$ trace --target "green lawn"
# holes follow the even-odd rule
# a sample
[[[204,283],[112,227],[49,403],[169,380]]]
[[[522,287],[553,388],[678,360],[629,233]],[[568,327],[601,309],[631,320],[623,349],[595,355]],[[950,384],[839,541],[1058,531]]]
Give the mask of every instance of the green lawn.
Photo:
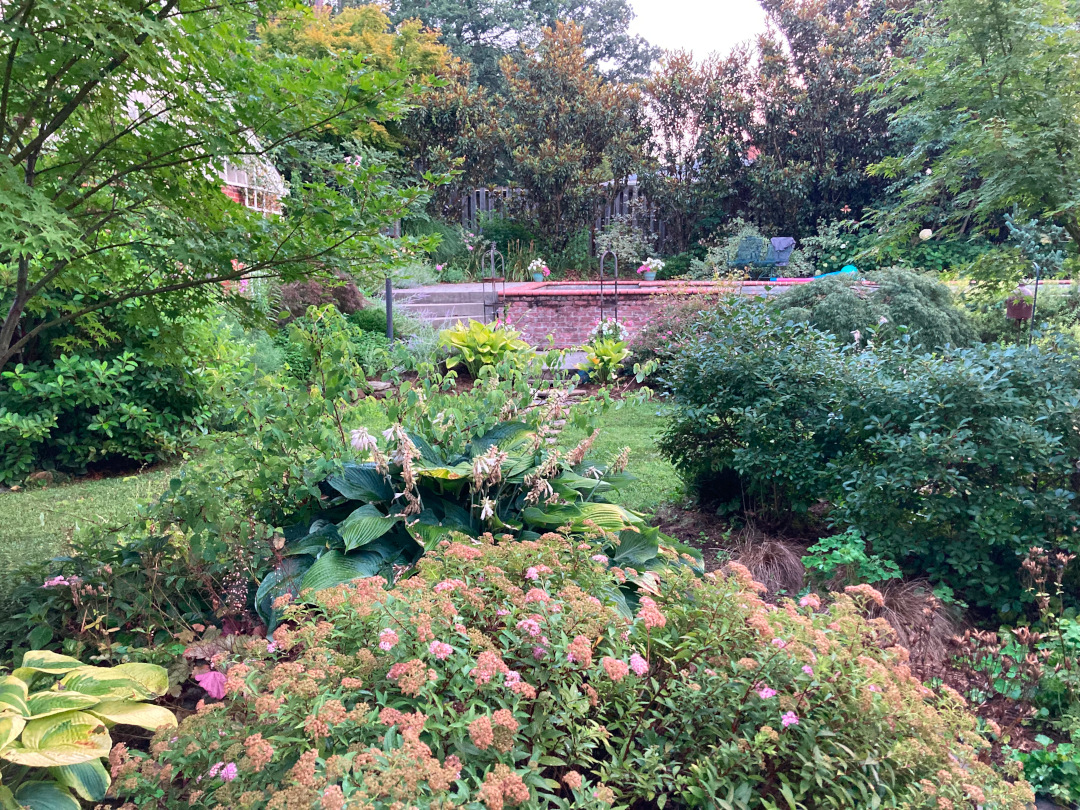
[[[123,524],[131,517],[137,504],[158,497],[164,490],[170,477],[176,470],[175,466],[163,465],[143,474],[93,480],[78,480],[70,484],[11,493],[0,493],[0,593],[6,589],[10,571],[27,562],[44,560],[64,551],[67,542],[78,527],[94,524],[107,526]]]
[[[659,405],[653,401],[639,404],[629,404],[618,410],[609,410],[599,422],[600,433],[589,455],[601,461],[609,461],[624,447],[630,447],[628,471],[639,479],[620,491],[618,501],[627,507],[650,515],[661,504],[681,498],[682,483],[672,465],[660,455],[655,445],[662,423],[658,411]],[[585,434],[580,431],[569,429],[562,434],[560,444],[572,448]]]
[[[0,593],[4,592],[12,570],[27,562],[44,560],[63,552],[73,532],[82,526],[93,524],[109,526],[122,524],[134,514],[135,505],[159,497],[177,468],[163,465],[143,474],[95,480],[83,480],[65,485],[0,494]],[[601,419],[600,434],[589,456],[604,461],[611,460],[624,445],[631,448],[629,471],[640,479],[620,492],[620,501],[630,508],[649,513],[662,503],[679,497],[681,490],[679,478],[670,464],[659,456],[654,444],[660,425],[656,403],[644,403],[611,410]],[[568,428],[561,436],[560,445],[572,448],[585,434]],[[372,413],[366,423],[372,429],[382,426],[377,414]]]

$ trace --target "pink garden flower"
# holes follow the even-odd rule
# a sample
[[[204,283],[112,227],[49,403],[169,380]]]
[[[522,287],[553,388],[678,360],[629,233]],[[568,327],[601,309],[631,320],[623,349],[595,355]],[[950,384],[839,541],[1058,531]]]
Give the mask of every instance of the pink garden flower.
[[[799,719],[797,715],[792,711],[788,711],[781,716],[781,723],[784,728],[793,725],[798,725]]]
[[[637,653],[631,655],[629,662],[629,668],[639,677],[643,677],[649,672],[649,665],[646,659]]]
[[[802,671],[809,676],[813,676],[814,672],[813,668],[807,664],[802,667]]]
[[[799,600],[799,605],[803,607],[809,607],[815,610],[819,609],[821,606],[820,598],[815,594],[811,593],[804,596]]]
[[[782,639],[778,638],[772,638],[771,644],[779,648],[783,648],[786,646],[786,642]]]
[[[761,699],[770,699],[776,696],[777,694],[776,690],[775,690],[770,687],[766,686],[759,690],[758,694]]]
[[[525,594],[525,604],[535,602],[545,603],[550,601],[550,597],[542,588],[532,588]]]
[[[604,657],[601,662],[605,672],[612,681],[617,683],[624,679],[629,672],[629,668],[625,661],[609,657]]]
[[[226,782],[230,782],[236,778],[238,774],[238,770],[237,765],[233,762],[225,764],[220,773],[221,779]]]
[[[602,554],[596,554],[591,557],[592,561],[600,563],[605,564],[610,560],[606,555]]]
[[[379,635],[379,648],[385,651],[389,651],[399,642],[399,638],[396,632],[390,628],[384,628]]]
[[[538,621],[534,618],[530,617],[519,621],[516,626],[518,630],[524,630],[530,637],[538,637],[541,633],[541,627]]]
[[[429,652],[439,660],[444,660],[450,656],[453,652],[453,648],[448,643],[437,641],[433,641],[429,647]]]

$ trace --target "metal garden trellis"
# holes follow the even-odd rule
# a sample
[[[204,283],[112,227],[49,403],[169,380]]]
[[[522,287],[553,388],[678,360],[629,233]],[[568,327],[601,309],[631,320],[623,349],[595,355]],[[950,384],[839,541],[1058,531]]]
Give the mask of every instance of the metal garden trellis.
[[[604,267],[606,259],[609,255],[612,257],[614,265],[614,319],[618,323],[618,257],[612,250],[607,250],[599,257],[600,299],[600,320],[602,324],[604,320]]]

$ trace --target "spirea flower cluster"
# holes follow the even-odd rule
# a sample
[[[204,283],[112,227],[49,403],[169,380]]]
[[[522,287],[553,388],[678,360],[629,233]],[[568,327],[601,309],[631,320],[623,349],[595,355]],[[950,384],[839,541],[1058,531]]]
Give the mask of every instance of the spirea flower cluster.
[[[1026,783],[1005,781],[978,757],[982,743],[973,718],[953,695],[933,693],[912,676],[886,622],[862,617],[875,600],[873,589],[855,589],[827,605],[817,601],[766,603],[745,567],[737,565],[704,576],[687,565],[665,568],[661,578],[619,565],[615,538],[559,532],[521,543],[487,536],[480,545],[445,542],[391,588],[380,578],[360,580],[293,600],[272,639],[253,641],[220,663],[228,683],[223,699],[204,703],[176,729],[157,734],[147,754],[118,747],[110,758],[114,792],[128,810],[419,808],[486,810],[649,806],[662,794],[673,807],[710,807],[711,796],[744,796],[746,808],[850,806],[847,796],[877,796],[889,807],[1024,808],[1033,799]]]

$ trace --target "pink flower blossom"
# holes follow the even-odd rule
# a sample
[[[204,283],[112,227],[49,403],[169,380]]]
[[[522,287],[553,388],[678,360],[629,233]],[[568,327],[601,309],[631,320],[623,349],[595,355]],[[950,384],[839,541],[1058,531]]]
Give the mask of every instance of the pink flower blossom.
[[[778,638],[772,638],[771,644],[779,648],[783,648],[786,646],[786,642],[782,639]]]
[[[522,620],[517,623],[517,629],[525,631],[529,636],[538,637],[541,633],[541,626],[535,619],[530,617]]]
[[[649,665],[646,659],[636,652],[630,656],[629,663],[630,668],[638,677],[643,677],[649,672]]]
[[[782,715],[781,720],[782,727],[786,728],[792,725],[798,725],[799,719],[797,715],[792,711],[788,711]]]
[[[535,646],[533,650],[533,655],[534,659],[540,660],[546,655],[546,651],[544,647],[540,646]]]
[[[379,648],[385,651],[390,651],[399,641],[399,636],[392,628],[384,628],[379,635]]]
[[[235,779],[238,774],[238,770],[237,766],[233,761],[223,766],[220,772],[220,776],[223,781],[229,782]]]
[[[610,560],[606,555],[602,554],[596,554],[591,557],[592,561],[600,563],[605,564]]]
[[[496,615],[500,617],[506,616],[510,614],[510,610],[503,608],[497,608]]]
[[[813,676],[814,672],[813,668],[807,664],[802,667],[802,671],[809,676]]]
[[[815,610],[821,607],[821,602],[819,597],[815,594],[811,593],[804,596],[799,600],[799,605],[803,607],[810,607]]]
[[[511,670],[506,673],[504,682],[507,687],[521,682],[521,674],[515,670]]]
[[[624,679],[629,672],[629,668],[625,661],[609,657],[604,657],[601,662],[605,672],[612,681],[617,683]]]
[[[524,574],[524,578],[531,580],[535,580],[539,578],[539,574],[536,567],[529,567]]]
[[[207,693],[211,697],[217,699],[221,699],[225,697],[225,689],[226,677],[224,673],[213,670],[193,676],[196,681]]]
[[[449,644],[438,641],[433,641],[429,647],[429,652],[439,660],[444,660],[452,654],[453,649]]]
[[[867,688],[872,692],[881,692],[881,688],[876,685],[872,684]]]
[[[532,588],[525,594],[525,604],[535,602],[545,603],[550,601],[550,597],[542,588]]]
[[[761,699],[770,699],[776,696],[777,693],[776,690],[766,686],[759,690],[758,694]]]
[[[466,584],[460,579],[455,578],[442,581],[436,584],[434,588],[434,592],[441,593],[447,591],[452,591],[461,588],[466,588]]]

